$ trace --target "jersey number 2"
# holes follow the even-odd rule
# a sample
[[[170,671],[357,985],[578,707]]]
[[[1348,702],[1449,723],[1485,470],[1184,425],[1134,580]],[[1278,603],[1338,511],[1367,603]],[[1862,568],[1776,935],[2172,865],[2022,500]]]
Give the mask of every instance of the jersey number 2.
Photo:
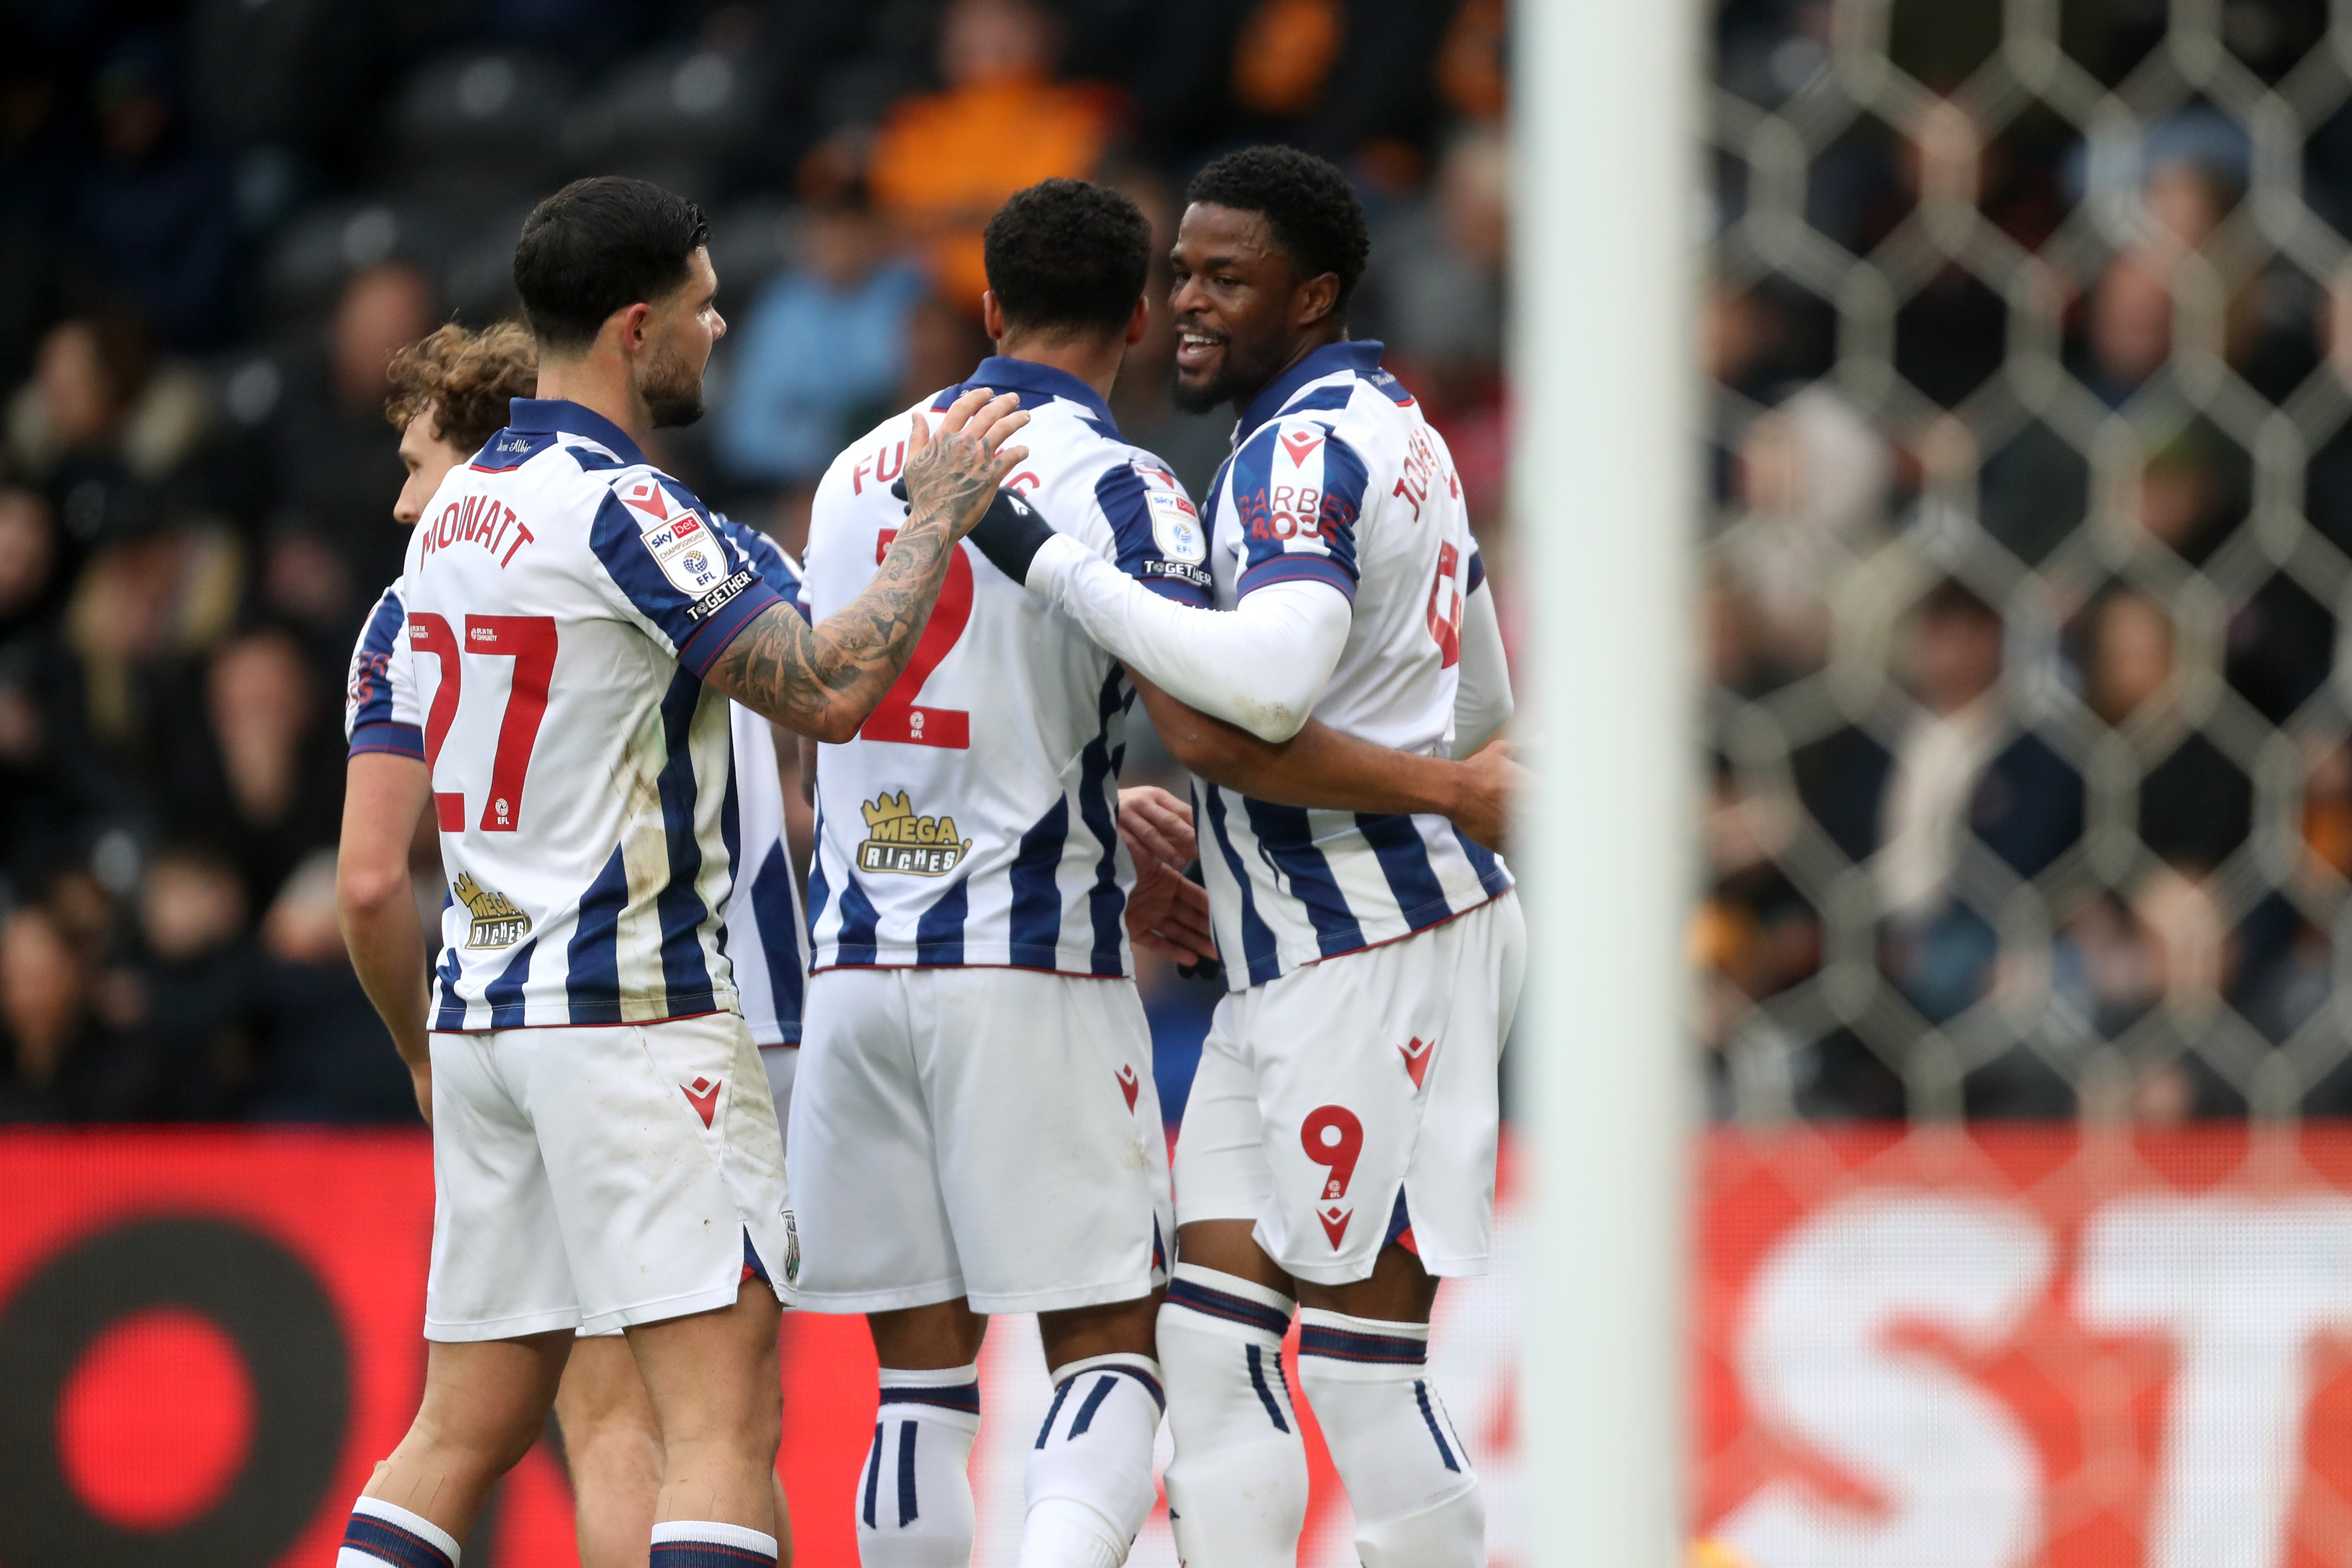
[[[969,556],[959,544],[952,549],[947,575],[930,616],[904,671],[858,731],[860,739],[955,749],[970,749],[970,713],[966,710],[921,706],[915,701],[925,683],[950,651],[969,624],[974,596],[974,577]],[[876,559],[878,566],[898,531],[886,528],[878,533]]]
[[[520,827],[525,779],[537,733],[544,715],[558,642],[553,616],[466,616],[466,640],[460,644],[445,616],[421,612],[411,616],[413,651],[437,656],[442,675],[427,714],[425,736],[428,771],[436,771],[439,752],[462,698],[462,653],[513,658],[514,671],[494,753],[489,788],[478,826],[485,832],[512,832]],[[465,830],[465,800],[462,792],[434,792],[439,829],[452,833]]]

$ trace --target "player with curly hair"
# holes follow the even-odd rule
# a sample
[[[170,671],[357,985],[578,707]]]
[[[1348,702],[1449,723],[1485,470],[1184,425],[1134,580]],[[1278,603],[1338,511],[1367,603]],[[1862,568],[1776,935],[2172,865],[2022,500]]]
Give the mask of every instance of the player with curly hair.
[[[1493,851],[1515,766],[1498,745],[1453,771],[1438,758],[1474,752],[1507,721],[1511,700],[1494,611],[1449,455],[1408,391],[1381,365],[1381,343],[1349,340],[1346,310],[1370,251],[1362,207],[1338,168],[1294,149],[1258,146],[1217,158],[1192,182],[1172,258],[1178,402],[1193,411],[1230,403],[1241,416],[1233,453],[1212,485],[1200,553],[1219,615],[1168,604],[1063,537],[1036,535],[1003,568],[1069,616],[1129,670],[1163,742],[1194,773],[1213,931],[1229,987],[1204,1046],[1174,1153],[1179,1256],[1156,1328],[1176,1454],[1165,1480],[1181,1557],[1222,1568],[1294,1563],[1307,1494],[1305,1457],[1279,1363],[1293,1310],[1304,1307],[1298,1373],[1354,1506],[1365,1568],[1465,1568],[1486,1562],[1478,1480],[1426,1373],[1428,1326],[1441,1277],[1484,1274],[1490,1252],[1498,1127],[1498,1065],[1522,973],[1524,933],[1509,873]],[[1369,789],[1326,764],[1331,733],[1416,754],[1423,771],[1391,770]]]

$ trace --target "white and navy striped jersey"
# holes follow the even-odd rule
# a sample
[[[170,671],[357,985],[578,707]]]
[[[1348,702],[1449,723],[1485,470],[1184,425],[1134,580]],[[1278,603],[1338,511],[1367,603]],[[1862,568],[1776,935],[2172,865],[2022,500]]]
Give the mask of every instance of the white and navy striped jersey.
[[[1117,833],[1117,784],[1132,690],[1121,669],[1062,612],[1002,574],[968,543],[959,546],[935,609],[903,676],[851,742],[822,747],[817,778],[818,833],[809,891],[816,970],[843,965],[1020,967],[1099,977],[1130,973],[1123,910],[1135,873]],[[873,430],[837,457],[816,490],[805,561],[805,604],[816,619],[835,612],[866,586],[907,510],[891,494],[912,416],[935,416],[969,385],[1017,394],[1033,418],[1016,438],[1031,455],[1008,479],[1049,522],[1166,597],[1208,606],[1207,542],[1192,502],[1163,463],[1122,439],[1102,398],[1073,375],[1035,363],[992,356],[963,384]]]
[[[729,958],[740,1009],[755,1042],[763,1046],[798,1043],[807,963],[806,925],[785,839],[783,804],[771,728],[764,717],[737,705],[730,725],[732,776],[720,822],[734,885],[723,912],[722,949]],[[369,614],[352,658],[346,705],[346,731],[351,754],[383,752],[425,760],[424,731],[399,584],[386,589]],[[765,583],[781,596],[796,600],[801,582],[790,558],[761,534],[712,513],[711,522],[741,548]]]
[[[400,589],[449,892],[430,1022],[439,1031],[657,1021],[737,1006],[719,921],[732,885],[730,702],[700,679],[736,634],[781,597],[683,485],[650,466],[627,435],[599,415],[572,403],[514,399],[510,425],[443,482],[410,542]]]
[[[1218,472],[1205,507],[1217,605],[1224,609],[1270,582],[1318,580],[1349,597],[1353,609],[1349,639],[1312,717],[1346,733],[1403,752],[1451,754],[1462,605],[1483,574],[1449,453],[1410,395],[1380,363],[1381,343],[1345,341],[1312,352],[1260,394],[1237,426],[1234,452]],[[1195,779],[1196,813],[1215,936],[1229,985],[1244,989],[1318,960],[1397,939],[1484,904],[1513,885],[1504,863],[1437,816],[1378,816],[1276,805]]]

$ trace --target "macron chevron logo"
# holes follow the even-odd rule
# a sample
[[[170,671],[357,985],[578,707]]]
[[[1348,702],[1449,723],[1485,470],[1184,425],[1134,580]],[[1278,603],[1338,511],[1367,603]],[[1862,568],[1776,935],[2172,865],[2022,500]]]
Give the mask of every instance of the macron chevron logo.
[[[1288,452],[1295,466],[1303,466],[1307,459],[1322,442],[1323,437],[1301,429],[1281,437],[1281,443]]]
[[[1435,1038],[1424,1041],[1415,1036],[1408,1044],[1398,1047],[1403,1060],[1404,1066],[1417,1092],[1423,1086],[1436,1042]]]
[[[1335,1205],[1318,1212],[1318,1216],[1335,1251],[1339,1247],[1352,1216],[1352,1211],[1343,1210]]]
[[[681,1089],[708,1131],[712,1126],[718,1095],[722,1086],[721,1080],[716,1080],[698,1076],[691,1086],[680,1085]]]
[[[1139,1092],[1139,1078],[1132,1065],[1122,1064],[1118,1070],[1118,1079],[1128,1108],[1131,1114],[1134,1110]]]
[[[625,504],[657,520],[667,520],[668,513],[661,488],[656,481],[647,479],[639,480],[620,494]]]

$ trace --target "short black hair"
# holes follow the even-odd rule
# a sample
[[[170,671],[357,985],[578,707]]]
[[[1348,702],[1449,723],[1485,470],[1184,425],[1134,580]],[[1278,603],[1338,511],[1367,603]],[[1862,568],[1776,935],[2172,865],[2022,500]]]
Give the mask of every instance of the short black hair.
[[[1186,193],[1187,205],[1208,204],[1265,215],[1276,243],[1288,255],[1297,279],[1335,273],[1339,283],[1333,314],[1343,317],[1369,258],[1370,242],[1364,207],[1342,171],[1327,160],[1285,145],[1258,145],[1225,154],[1206,164],[1192,180]]]
[[[1131,198],[1106,186],[1058,176],[1023,189],[1008,198],[988,223],[982,241],[987,281],[1009,323],[1034,330],[1099,332],[1124,328],[1147,285],[1153,245],[1150,223]]]
[[[592,342],[609,316],[630,304],[662,299],[687,280],[692,254],[709,241],[709,226],[698,205],[650,182],[624,176],[596,176],[575,181],[539,203],[525,220],[514,256],[513,280],[541,350],[577,350]]]

